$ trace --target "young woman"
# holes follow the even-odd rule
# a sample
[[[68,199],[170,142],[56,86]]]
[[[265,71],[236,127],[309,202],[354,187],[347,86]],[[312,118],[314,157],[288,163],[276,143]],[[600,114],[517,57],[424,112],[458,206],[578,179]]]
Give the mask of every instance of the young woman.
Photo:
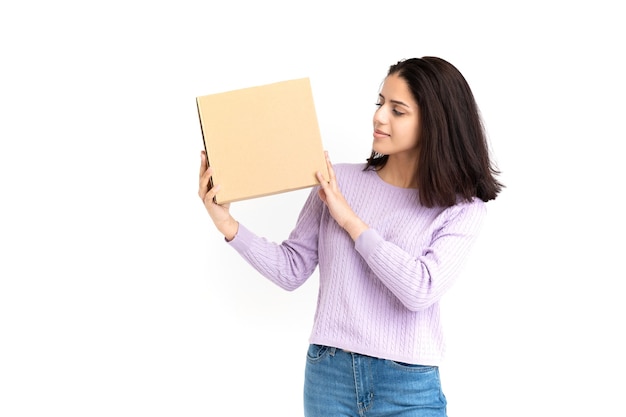
[[[319,266],[319,296],[307,356],[304,386],[304,407],[306,417],[364,416],[446,416],[446,400],[441,387],[438,369],[443,357],[444,343],[440,320],[439,302],[459,274],[486,213],[485,202],[496,198],[503,187],[496,178],[498,173],[490,160],[489,151],[478,109],[466,80],[453,65],[436,56],[403,60],[391,66],[380,91],[373,119],[373,149],[366,163],[332,165],[327,155],[329,178],[316,174],[320,185],[311,192],[288,239],[278,245],[258,236],[230,216],[229,205],[216,205],[212,198],[220,191],[219,183],[209,190],[210,168],[206,169],[206,155],[201,156],[199,195],[215,225],[234,249],[263,275],[284,289],[292,290],[302,285]]]

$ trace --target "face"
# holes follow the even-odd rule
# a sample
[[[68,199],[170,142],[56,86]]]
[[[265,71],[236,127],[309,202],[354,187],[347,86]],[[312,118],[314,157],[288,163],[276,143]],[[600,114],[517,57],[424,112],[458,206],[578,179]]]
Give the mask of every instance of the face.
[[[374,132],[373,137],[373,148],[377,153],[385,155],[397,155],[404,154],[416,157],[418,149],[419,108],[409,89],[408,85],[404,79],[395,74],[387,76],[380,92],[377,104],[378,108],[374,114],[373,121]]]

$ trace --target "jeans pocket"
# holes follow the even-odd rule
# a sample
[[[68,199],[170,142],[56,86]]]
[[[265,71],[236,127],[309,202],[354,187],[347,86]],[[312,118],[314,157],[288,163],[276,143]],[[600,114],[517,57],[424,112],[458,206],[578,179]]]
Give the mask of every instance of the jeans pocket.
[[[392,360],[388,360],[388,362],[393,368],[410,372],[415,372],[424,373],[437,371],[439,367],[427,365],[411,364]]]
[[[307,353],[307,360],[312,363],[318,362],[328,355],[330,348],[327,346],[314,344],[310,344]]]

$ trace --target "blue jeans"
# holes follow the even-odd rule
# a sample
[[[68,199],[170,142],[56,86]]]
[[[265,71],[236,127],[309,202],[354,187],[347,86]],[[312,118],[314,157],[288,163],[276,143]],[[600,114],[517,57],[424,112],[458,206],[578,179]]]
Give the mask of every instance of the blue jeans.
[[[441,389],[438,367],[406,364],[349,352],[332,347],[311,344],[308,349],[305,373],[304,394],[304,408],[306,417],[380,417],[384,416],[407,417],[446,417],[446,399]]]

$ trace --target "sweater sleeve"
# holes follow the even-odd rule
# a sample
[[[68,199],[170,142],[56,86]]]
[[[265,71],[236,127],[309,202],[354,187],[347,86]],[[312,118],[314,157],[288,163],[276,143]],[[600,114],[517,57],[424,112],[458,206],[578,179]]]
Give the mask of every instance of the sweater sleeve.
[[[279,244],[258,236],[240,224],[238,233],[229,243],[245,260],[264,276],[285,290],[292,291],[299,287],[312,275],[318,264],[318,239],[320,218],[323,207],[318,195],[316,186],[309,195],[300,213],[295,227],[290,234],[288,239]]]
[[[418,256],[408,253],[393,243],[385,240],[376,230],[370,229],[361,234],[355,243],[355,247],[381,282],[410,310],[417,311],[427,308],[439,300],[452,285],[459,274],[482,224],[486,211],[485,204],[479,200],[471,203],[463,204],[450,209],[450,215],[445,223],[434,233],[431,241]]]

